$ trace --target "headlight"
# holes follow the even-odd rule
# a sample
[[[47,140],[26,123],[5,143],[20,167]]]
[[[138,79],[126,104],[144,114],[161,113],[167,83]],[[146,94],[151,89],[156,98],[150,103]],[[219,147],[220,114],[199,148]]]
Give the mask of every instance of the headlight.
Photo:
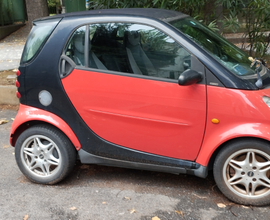
[[[262,100],[263,98],[263,100],[266,104],[266,106],[267,104],[269,108],[270,106],[270,98],[266,96],[263,96]]]

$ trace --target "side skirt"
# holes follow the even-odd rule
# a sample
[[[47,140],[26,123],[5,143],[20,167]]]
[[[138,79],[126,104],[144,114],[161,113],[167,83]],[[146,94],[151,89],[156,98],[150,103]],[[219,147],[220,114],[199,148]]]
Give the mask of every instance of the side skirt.
[[[208,173],[208,168],[203,166],[199,164],[197,164],[196,169],[191,169],[183,167],[166,166],[162,165],[151,164],[143,163],[128,161],[120,160],[98,156],[87,152],[82,149],[81,148],[78,152],[81,163],[88,164],[95,164],[108,166],[117,167],[136,169],[147,170],[161,172],[176,174],[185,174],[194,175],[202,178],[206,178]],[[188,163],[194,164],[194,162],[186,161],[184,162],[190,162]]]

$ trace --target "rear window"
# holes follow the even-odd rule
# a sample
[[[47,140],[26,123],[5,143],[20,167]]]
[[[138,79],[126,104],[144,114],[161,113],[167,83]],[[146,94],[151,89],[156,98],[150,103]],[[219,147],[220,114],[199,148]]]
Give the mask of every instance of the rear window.
[[[60,18],[56,18],[58,19],[55,19],[44,21],[37,22],[33,24],[33,27],[28,37],[24,50],[22,55],[21,64],[26,63],[30,61],[34,58],[35,55],[37,55],[53,30],[56,26],[60,20]]]

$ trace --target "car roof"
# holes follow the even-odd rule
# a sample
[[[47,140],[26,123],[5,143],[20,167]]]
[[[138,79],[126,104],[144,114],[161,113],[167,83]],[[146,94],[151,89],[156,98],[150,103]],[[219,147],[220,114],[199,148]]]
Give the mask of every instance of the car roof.
[[[47,20],[55,18],[73,17],[88,16],[95,16],[99,15],[106,16],[134,16],[151,18],[165,21],[188,16],[188,15],[175,11],[162,9],[148,8],[125,8],[121,9],[111,9],[91,10],[77,12],[67,13],[52,16],[38,19],[34,21],[34,22],[42,20]]]

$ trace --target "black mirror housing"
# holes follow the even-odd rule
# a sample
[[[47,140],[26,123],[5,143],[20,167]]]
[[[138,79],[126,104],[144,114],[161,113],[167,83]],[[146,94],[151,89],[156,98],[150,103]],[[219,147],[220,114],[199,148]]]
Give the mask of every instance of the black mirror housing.
[[[178,82],[179,85],[184,86],[195,84],[199,82],[203,79],[203,75],[200,73],[194,70],[187,69],[189,70],[185,70],[179,77]]]

